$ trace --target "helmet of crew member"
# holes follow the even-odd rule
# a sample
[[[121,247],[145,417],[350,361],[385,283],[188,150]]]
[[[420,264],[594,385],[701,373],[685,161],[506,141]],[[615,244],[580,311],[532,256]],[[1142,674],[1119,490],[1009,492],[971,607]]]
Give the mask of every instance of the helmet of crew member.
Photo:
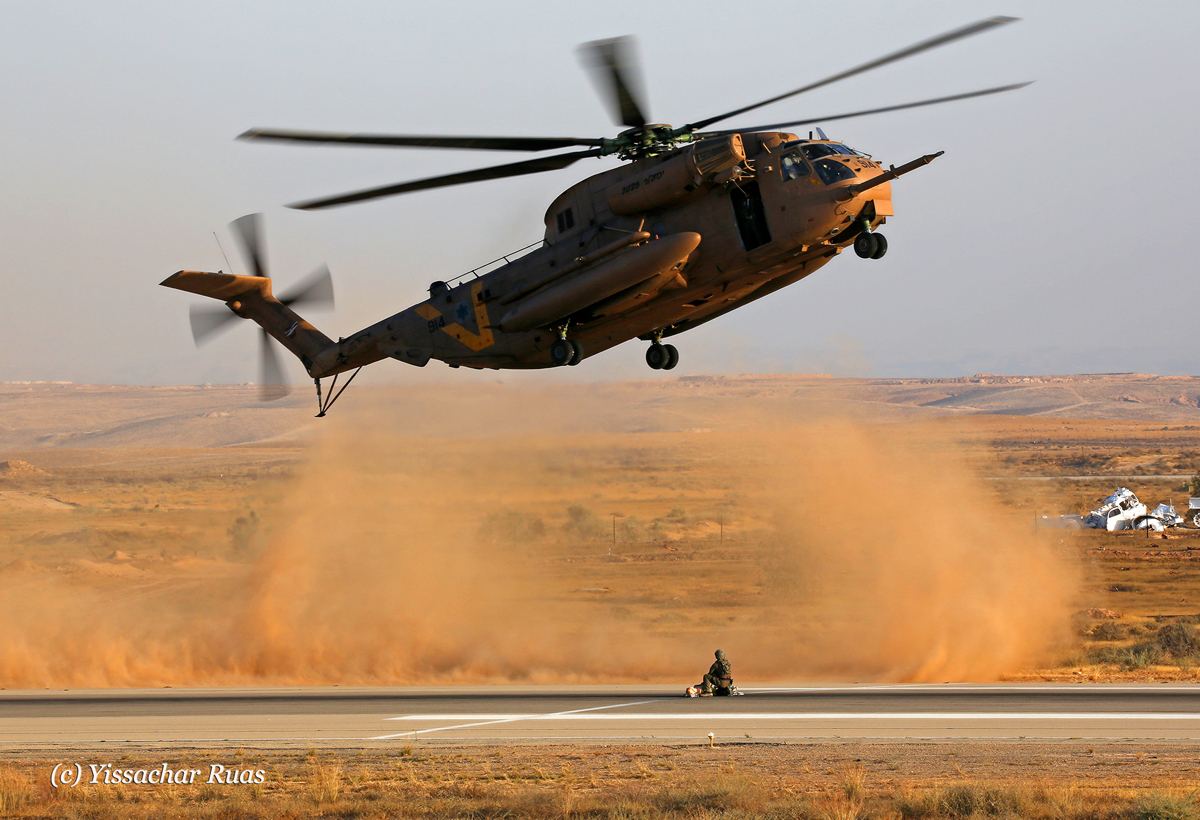
[[[719,648],[715,653],[716,659],[721,660],[725,659],[725,652]]]

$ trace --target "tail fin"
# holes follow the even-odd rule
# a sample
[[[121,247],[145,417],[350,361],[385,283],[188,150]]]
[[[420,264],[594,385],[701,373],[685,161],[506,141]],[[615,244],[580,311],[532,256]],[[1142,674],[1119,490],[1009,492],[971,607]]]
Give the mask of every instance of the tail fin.
[[[335,343],[293,311],[273,295],[270,278],[195,271],[179,271],[159,284],[164,286],[223,301],[237,315],[254,321],[299,359],[313,376],[313,365],[318,356],[335,348]]]

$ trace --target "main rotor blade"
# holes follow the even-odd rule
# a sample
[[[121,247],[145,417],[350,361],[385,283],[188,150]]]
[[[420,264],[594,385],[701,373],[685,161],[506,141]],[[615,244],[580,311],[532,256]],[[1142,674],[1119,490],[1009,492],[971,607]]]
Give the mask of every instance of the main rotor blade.
[[[593,150],[573,152],[435,177],[387,186],[363,190],[333,197],[293,204],[288,207],[306,210],[312,210],[416,191],[493,179],[537,173],[564,168],[585,157],[600,156],[600,150]]]
[[[263,140],[355,145],[402,147],[419,147],[487,150],[538,151],[575,146],[601,147],[605,141],[599,138],[547,137],[455,136],[396,135],[257,129],[251,129],[238,136],[239,140]]]
[[[191,305],[189,317],[195,343],[198,347],[210,340],[213,335],[230,326],[232,322],[241,318],[226,307],[208,307],[197,305]]]
[[[261,230],[261,214],[255,213],[243,216],[232,222],[230,226],[238,237],[243,250],[250,263],[251,275],[269,278],[266,265],[265,251],[260,242]]]
[[[331,275],[328,268],[323,265],[303,280],[288,290],[286,294],[278,297],[280,302],[288,306],[307,305],[311,306],[322,305],[332,306],[334,302],[334,295]]]
[[[770,131],[797,126],[829,121],[932,105],[1020,89],[1032,84],[1032,82],[1025,82],[926,100],[823,117],[815,117],[792,121],[738,129],[727,131],[705,132],[695,135],[699,137],[718,136],[735,133],[762,131]]]
[[[801,94],[918,54],[991,29],[995,27],[1014,22],[1019,18],[999,16],[974,23],[927,40],[789,92],[737,109],[684,126],[680,131],[689,132],[702,129],[714,123],[787,98]]]
[[[649,122],[645,114],[644,95],[641,68],[637,57],[634,38],[626,36],[608,40],[588,42],[580,46],[579,50],[585,64],[591,71],[593,79],[609,107],[615,120],[631,128],[642,128]]]
[[[289,386],[285,384],[284,376],[271,338],[264,329],[261,333],[260,386],[260,401],[271,401],[283,398],[291,392]]]

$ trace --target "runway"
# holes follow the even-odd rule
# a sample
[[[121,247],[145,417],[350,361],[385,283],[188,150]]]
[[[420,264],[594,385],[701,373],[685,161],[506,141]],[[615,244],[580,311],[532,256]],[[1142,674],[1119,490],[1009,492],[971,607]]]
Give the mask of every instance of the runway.
[[[743,698],[681,698],[682,687],[613,686],[601,687],[461,687],[0,691],[0,748],[57,748],[119,743],[192,746],[231,743],[268,747],[475,744],[679,743],[735,740],[772,742],[857,740],[1090,739],[1200,739],[1200,685],[1142,685],[950,685],[746,686]]]

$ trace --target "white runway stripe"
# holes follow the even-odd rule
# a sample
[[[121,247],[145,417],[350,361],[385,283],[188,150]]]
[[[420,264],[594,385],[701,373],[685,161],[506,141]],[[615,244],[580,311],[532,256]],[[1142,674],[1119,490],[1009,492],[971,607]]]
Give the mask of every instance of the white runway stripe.
[[[608,709],[632,706],[644,705],[650,703],[661,702],[661,699],[622,703],[561,712],[520,716],[509,715],[485,717],[480,721],[479,716],[473,716],[462,718],[473,722],[373,737],[372,740],[383,740],[434,732],[513,722],[533,719],[560,718],[571,715]],[[404,719],[402,718],[390,718],[387,720]]]
[[[1144,720],[1200,720],[1200,713],[1101,712],[898,712],[852,713],[816,712],[802,713],[714,713],[704,712],[674,713],[610,713],[598,714],[590,710],[544,714],[424,714],[393,717],[386,720],[408,721],[470,722],[467,725],[533,720],[594,721],[615,721],[634,720],[650,722],[691,720],[698,721],[729,720],[752,721],[835,721],[858,720],[882,721],[891,720],[916,721],[1069,720],[1133,721]],[[610,709],[632,704],[620,704],[599,709]]]

